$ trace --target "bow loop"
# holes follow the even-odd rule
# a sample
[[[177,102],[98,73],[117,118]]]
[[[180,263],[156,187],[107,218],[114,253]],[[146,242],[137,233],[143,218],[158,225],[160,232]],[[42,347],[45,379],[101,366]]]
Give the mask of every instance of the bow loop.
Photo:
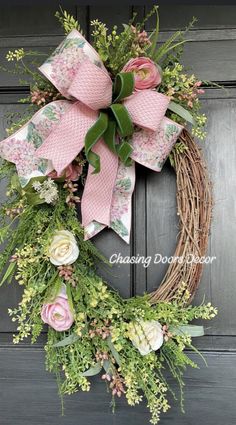
[[[134,92],[134,74],[121,72],[116,77],[113,88],[112,81],[98,54],[77,30],[72,30],[47,61],[40,67],[40,71],[47,77],[67,100],[53,102],[41,109],[21,130],[1,143],[0,154],[3,158],[15,163],[23,187],[33,177],[47,175],[54,168],[60,176],[83,148],[90,164],[81,204],[82,212],[82,221],[85,228],[85,238],[91,237],[108,225],[126,241],[129,242],[131,219],[131,198],[135,181],[135,174],[133,160],[159,172],[183,127],[164,117],[170,100],[167,96],[150,89]],[[134,125],[141,128],[136,129]]]
[[[77,99],[93,110],[97,111],[98,110],[107,108],[111,104],[112,100],[112,81],[108,73],[104,70],[99,67],[88,60],[86,60],[80,64],[71,84],[68,90],[69,95]]]
[[[139,127],[148,129],[153,131],[157,131],[166,112],[168,105],[170,101],[170,98],[158,92],[151,90],[141,90],[143,91],[136,92],[131,96],[126,99],[123,103],[127,110],[130,116],[132,121]]]
[[[74,28],[55,50],[52,54],[43,64],[39,69],[45,76],[58,90],[66,99],[71,99],[71,96],[69,92],[69,88],[73,80],[80,65],[85,61],[89,61],[102,69],[106,70],[98,54],[95,50],[79,32]]]

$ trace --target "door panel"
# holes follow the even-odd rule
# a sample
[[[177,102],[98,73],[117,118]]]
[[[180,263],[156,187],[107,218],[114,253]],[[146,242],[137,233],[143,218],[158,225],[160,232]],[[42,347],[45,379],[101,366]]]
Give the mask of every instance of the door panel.
[[[176,404],[164,418],[162,423],[180,425],[196,425],[201,422],[208,425],[234,424],[236,417],[235,405],[236,375],[235,369],[236,351],[236,317],[235,313],[236,293],[235,277],[236,272],[235,257],[236,247],[235,236],[235,190],[236,183],[235,170],[236,142],[235,138],[236,80],[236,6],[173,6],[170,14],[170,7],[161,5],[161,43],[177,28],[183,28],[193,15],[199,18],[194,31],[190,32],[184,58],[186,64],[202,78],[224,83],[228,90],[208,89],[204,97],[204,108],[209,118],[207,140],[201,144],[213,183],[215,205],[208,253],[217,257],[216,261],[205,267],[201,284],[195,302],[201,302],[204,296],[219,308],[219,314],[206,331],[206,336],[197,340],[198,347],[204,350],[208,368],[201,362],[201,370],[186,371],[186,387],[185,396],[186,416],[182,415]],[[124,425],[128,421],[137,425],[148,423],[148,415],[144,403],[136,408],[129,408],[124,400],[118,400],[116,415],[112,414],[109,406],[110,398],[99,378],[94,378],[91,393],[79,393],[65,399],[65,417],[60,417],[60,402],[57,395],[55,378],[44,371],[43,335],[33,348],[27,341],[16,348],[11,342],[15,327],[7,315],[7,309],[15,306],[22,290],[16,285],[1,287],[0,308],[0,425],[38,425],[44,424],[71,425],[109,424]],[[108,258],[112,254],[154,256],[157,252],[169,257],[174,252],[178,230],[178,220],[176,215],[175,178],[173,170],[167,163],[161,173],[154,173],[140,166],[136,167],[137,180],[133,201],[132,241],[129,246],[111,231],[106,230],[93,239],[96,244]],[[0,7],[0,64],[4,65],[3,57],[10,48],[28,47],[46,52],[56,47],[63,37],[62,30],[55,20],[56,1],[52,1],[46,7],[39,2],[25,6],[18,6],[10,1]],[[117,265],[110,270],[100,269],[101,274],[125,297],[153,290],[162,279],[167,269],[167,264],[151,265],[146,269],[141,265]],[[120,26],[130,18],[134,8],[141,18],[146,8],[115,4],[111,7],[101,6],[78,6],[75,1],[62,1],[62,6],[76,13],[88,37],[88,20],[96,18],[105,21],[111,28],[115,23]],[[17,104],[17,100],[27,92],[27,87],[20,87],[16,78],[0,71],[0,138],[5,137],[6,112],[23,110],[26,106]],[[4,197],[4,184],[0,189],[0,197]],[[153,21],[146,29],[152,31]]]
[[[92,391],[73,395],[65,398],[65,406],[64,416],[61,416],[61,407],[57,392],[55,379],[44,370],[44,355],[42,349],[28,348],[20,348],[12,349],[6,348],[0,350],[0,393],[1,425],[42,425],[73,425],[77,424],[96,425],[112,424],[116,425],[135,424],[148,424],[148,413],[144,403],[132,408],[127,405],[125,399],[118,400],[115,414],[112,414],[110,406],[110,396],[104,390],[104,383],[100,380],[92,378]],[[205,357],[208,363],[208,369],[201,363],[201,370],[191,370],[186,376],[185,400],[186,410],[185,415],[181,413],[179,405],[171,400],[172,408],[162,419],[162,423],[166,425],[190,425],[202,423],[206,425],[218,425],[222,424],[231,425],[235,423],[236,415],[234,410],[236,385],[235,354],[225,353],[205,353]],[[199,364],[199,358],[192,356]],[[177,396],[179,390],[174,386]]]

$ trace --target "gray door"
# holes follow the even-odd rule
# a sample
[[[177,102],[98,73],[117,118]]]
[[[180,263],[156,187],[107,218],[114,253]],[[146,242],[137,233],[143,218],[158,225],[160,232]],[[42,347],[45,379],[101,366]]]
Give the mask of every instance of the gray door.
[[[218,82],[225,86],[225,91],[217,88],[207,90],[204,96],[204,107],[209,118],[207,140],[200,143],[206,157],[214,186],[214,198],[215,202],[211,235],[209,243],[209,254],[218,258],[211,266],[205,267],[202,283],[195,302],[201,302],[204,296],[219,308],[219,315],[206,331],[207,336],[198,341],[198,346],[204,353],[209,367],[199,360],[200,369],[186,372],[185,406],[186,414],[182,415],[177,404],[163,418],[162,423],[180,425],[186,424],[233,425],[236,421],[236,316],[235,312],[236,298],[235,276],[236,272],[236,218],[236,86],[236,6],[172,6],[161,6],[161,40],[165,39],[172,31],[187,24],[193,15],[199,18],[197,25],[190,35],[185,54],[185,63],[203,79]],[[14,285],[0,290],[0,425],[39,425],[43,424],[60,425],[102,425],[109,424],[124,425],[128,422],[138,425],[148,424],[148,414],[144,403],[137,408],[129,408],[123,399],[118,401],[115,416],[110,411],[110,397],[106,392],[103,381],[94,378],[91,393],[78,393],[65,399],[65,417],[60,417],[60,406],[55,378],[44,371],[43,335],[35,347],[27,343],[14,347],[11,342],[14,325],[7,316],[7,309],[15,305],[20,298],[20,289]],[[133,228],[131,244],[127,246],[113,233],[104,230],[94,241],[108,257],[112,253],[152,255],[159,253],[170,256],[173,252],[176,243],[177,227],[174,172],[167,165],[161,174],[156,174],[141,167],[137,167],[137,183],[133,203]],[[62,32],[54,19],[55,5],[51,0],[46,7],[39,2],[29,2],[31,6],[20,6],[8,0],[0,5],[0,63],[9,49],[20,47],[45,50],[58,44],[62,37]],[[146,271],[142,266],[132,267],[122,265],[114,268],[109,280],[125,298],[154,289],[166,271],[166,265],[150,266]],[[63,1],[63,5],[78,16],[85,31],[88,29],[88,20],[97,18],[106,21],[108,25],[127,21],[131,15],[132,7],[120,6],[118,2],[110,7],[76,7],[76,1]],[[18,99],[27,92],[27,87],[20,87],[15,77],[0,71],[0,135],[2,140],[6,123],[5,114],[12,111],[21,111],[26,107],[17,103]],[[144,7],[137,7],[138,14],[143,15]]]

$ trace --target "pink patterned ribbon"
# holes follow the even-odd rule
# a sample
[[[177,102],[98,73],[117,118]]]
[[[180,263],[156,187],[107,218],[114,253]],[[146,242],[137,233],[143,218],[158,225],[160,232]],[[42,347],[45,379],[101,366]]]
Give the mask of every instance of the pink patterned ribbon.
[[[112,100],[112,81],[97,53],[77,30],[73,30],[60,45],[53,54],[40,68],[41,72],[50,80],[67,99],[65,111],[61,115],[59,119],[55,121],[49,130],[34,149],[33,156],[31,150],[31,160],[36,164],[46,159],[48,166],[44,171],[45,175],[50,167],[61,173],[74,159],[83,148],[85,136],[88,130],[96,121],[98,117],[98,111],[109,106]],[[122,237],[128,242],[130,230],[131,200],[135,177],[132,171],[130,182],[126,179],[120,192],[118,179],[119,171],[126,168],[119,163],[117,158],[101,140],[97,143],[93,149],[100,157],[101,165],[101,172],[93,176],[90,166],[82,200],[82,215],[86,238],[90,237],[105,226],[110,226]],[[183,127],[171,121],[168,125],[164,116],[170,99],[162,94],[152,90],[144,90],[135,93],[123,102],[132,120],[141,129],[134,133],[132,159],[160,172],[161,165],[167,156]],[[19,172],[22,157],[26,156],[25,145],[20,144],[18,156],[14,156],[9,148],[9,137],[0,144],[0,154],[5,158],[15,163]],[[117,207],[124,193],[128,208],[121,208],[122,213],[117,214]],[[151,164],[153,158],[140,158],[145,151],[153,153],[153,147],[156,165]],[[55,111],[57,101],[47,106]],[[172,126],[168,138],[166,131],[167,126]],[[148,140],[147,149],[143,145],[143,140]],[[96,224],[96,231],[90,227],[92,223]],[[30,123],[24,128],[28,132]],[[162,157],[157,150],[161,147]],[[32,173],[26,173],[28,177]],[[126,193],[124,188],[128,188]],[[127,226],[122,226],[125,222]]]

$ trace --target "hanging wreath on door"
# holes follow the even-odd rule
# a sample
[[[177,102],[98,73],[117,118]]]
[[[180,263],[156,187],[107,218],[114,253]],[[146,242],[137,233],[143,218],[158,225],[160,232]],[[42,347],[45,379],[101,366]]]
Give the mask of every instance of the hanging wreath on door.
[[[0,142],[1,178],[8,178],[7,200],[1,206],[1,224],[0,235],[4,248],[0,258],[0,269],[3,270],[1,284],[12,281],[13,277],[24,289],[21,301],[9,314],[17,324],[17,332],[13,339],[16,344],[30,335],[34,344],[43,329],[44,322],[49,325],[46,347],[46,367],[57,375],[60,394],[71,394],[80,389],[87,392],[90,388],[89,377],[98,373],[111,390],[113,400],[124,395],[130,405],[138,404],[144,396],[151,414],[151,423],[157,424],[161,413],[169,409],[167,394],[170,386],[163,373],[168,369],[180,385],[182,398],[182,376],[186,366],[197,367],[183,349],[192,348],[191,337],[203,334],[203,327],[188,325],[194,318],[212,319],[217,311],[210,303],[196,307],[190,305],[200,280],[203,260],[206,253],[212,210],[212,195],[206,167],[199,148],[188,131],[184,127],[188,120],[192,125],[192,134],[204,139],[205,115],[201,114],[198,95],[202,93],[201,82],[193,75],[187,75],[179,60],[186,33],[180,30],[157,49],[159,26],[158,10],[155,6],[141,24],[134,24],[133,20],[118,33],[115,26],[110,34],[105,25],[97,20],[92,22],[93,48],[83,36],[78,22],[64,10],[56,14],[68,35],[40,68],[40,73],[26,61],[32,56],[33,65],[41,53],[18,49],[7,54],[7,61],[15,61],[13,72],[28,74],[31,79],[29,97],[20,101],[29,104],[27,115],[10,125],[8,138]],[[106,227],[110,227],[128,243],[130,233],[131,199],[135,181],[135,161],[159,173],[168,156],[176,172],[177,190],[177,208],[180,221],[180,230],[176,250],[165,277],[155,292],[125,299],[107,285],[96,271],[97,261],[108,262],[89,239]],[[153,12],[158,17],[155,31],[149,35],[142,29]],[[76,205],[81,202],[82,224],[78,221]],[[84,187],[81,201],[77,193],[80,185]],[[200,261],[185,261],[190,255]]]

